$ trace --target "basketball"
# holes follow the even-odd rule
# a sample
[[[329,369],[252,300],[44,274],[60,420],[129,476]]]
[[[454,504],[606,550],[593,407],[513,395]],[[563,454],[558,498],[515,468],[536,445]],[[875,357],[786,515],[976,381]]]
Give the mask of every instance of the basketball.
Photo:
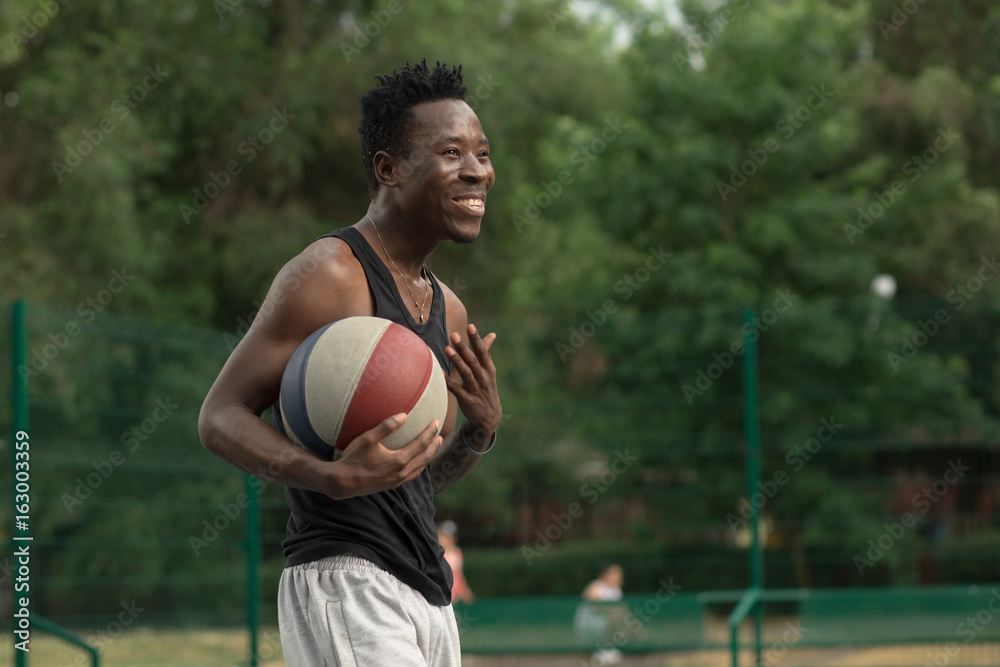
[[[382,318],[358,316],[331,323],[311,334],[294,352],[282,376],[279,399],[280,415],[289,439],[326,460],[336,460],[352,440],[393,414],[408,413],[405,425],[381,441],[386,448],[398,449],[413,441],[435,418],[442,425],[448,409],[448,393],[443,369],[426,343],[408,328]]]

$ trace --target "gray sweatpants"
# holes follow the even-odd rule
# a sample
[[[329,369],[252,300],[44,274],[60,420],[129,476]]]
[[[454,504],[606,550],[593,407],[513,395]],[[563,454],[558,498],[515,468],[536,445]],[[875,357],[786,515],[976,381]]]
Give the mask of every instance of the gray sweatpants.
[[[351,555],[340,555],[284,569],[280,581],[278,597],[279,626],[284,657],[288,667],[460,667],[461,661],[457,623],[451,606],[441,607],[430,604],[421,594],[366,559]]]

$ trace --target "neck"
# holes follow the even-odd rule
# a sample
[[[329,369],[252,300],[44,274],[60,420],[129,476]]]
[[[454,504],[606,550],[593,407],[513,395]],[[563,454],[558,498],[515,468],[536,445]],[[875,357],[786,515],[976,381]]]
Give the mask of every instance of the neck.
[[[392,213],[372,205],[358,226],[373,247],[383,248],[401,270],[414,279],[418,278],[427,259],[438,245],[436,241],[431,241],[414,230],[414,225],[410,225],[402,215]]]

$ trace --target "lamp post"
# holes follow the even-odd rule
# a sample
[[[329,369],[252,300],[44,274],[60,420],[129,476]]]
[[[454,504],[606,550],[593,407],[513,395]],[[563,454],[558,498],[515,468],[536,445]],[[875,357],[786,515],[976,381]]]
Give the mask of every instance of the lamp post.
[[[874,331],[878,329],[881,319],[887,308],[889,302],[894,298],[897,288],[897,284],[895,278],[891,275],[884,272],[873,277],[870,286],[870,292],[873,298],[869,313],[868,324],[869,328]]]

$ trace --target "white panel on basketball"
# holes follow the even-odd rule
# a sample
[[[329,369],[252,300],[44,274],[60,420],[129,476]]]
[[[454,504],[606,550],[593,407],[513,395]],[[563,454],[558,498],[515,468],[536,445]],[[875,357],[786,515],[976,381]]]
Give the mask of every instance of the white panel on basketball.
[[[316,433],[328,443],[336,442],[345,416],[358,383],[372,353],[386,328],[390,327],[391,321],[376,318],[356,317],[335,322],[318,340],[311,354],[306,372],[305,397],[308,415]],[[345,397],[345,401],[333,401],[336,396]],[[337,330],[347,335],[332,335]],[[334,456],[339,457],[339,449]]]
[[[447,414],[449,394],[447,390],[444,371],[434,356],[430,355],[433,369],[424,391],[413,408],[408,414],[407,421],[403,427],[382,440],[384,446],[390,449],[397,449],[403,447],[413,440],[435,419],[439,420],[438,434],[443,424],[443,416]]]

